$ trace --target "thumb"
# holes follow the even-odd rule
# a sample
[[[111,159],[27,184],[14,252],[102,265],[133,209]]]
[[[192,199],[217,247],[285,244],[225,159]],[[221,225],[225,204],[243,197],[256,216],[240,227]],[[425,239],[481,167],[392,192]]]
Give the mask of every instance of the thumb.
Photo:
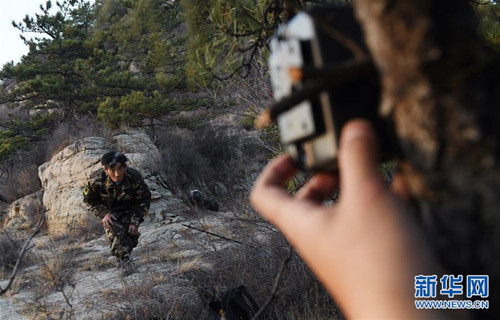
[[[342,130],[340,139],[339,164],[340,175],[342,187],[347,195],[353,192],[360,193],[365,186],[369,188],[375,186],[372,184],[379,184],[384,185],[378,171],[378,140],[374,131],[370,123],[366,120],[357,119],[352,120],[345,124]]]

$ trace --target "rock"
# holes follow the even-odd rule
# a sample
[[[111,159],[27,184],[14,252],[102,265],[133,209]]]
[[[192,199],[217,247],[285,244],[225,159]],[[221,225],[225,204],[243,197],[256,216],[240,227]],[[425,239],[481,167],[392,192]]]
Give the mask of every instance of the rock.
[[[17,86],[17,84],[15,80],[11,79],[5,79],[2,83],[2,87],[6,93],[11,93]]]
[[[160,153],[147,134],[140,132],[134,132],[130,134],[121,134],[113,137],[112,139],[117,148],[114,148],[128,157],[128,165],[140,171],[144,174],[153,171],[158,171],[161,158]]]
[[[153,199],[151,203],[149,213],[150,211],[150,219],[155,222],[160,220],[165,220],[167,216],[172,215],[174,212],[179,213],[188,212],[188,208],[186,206],[181,200],[176,198],[172,196],[167,196],[169,197],[165,197],[158,199]]]
[[[34,226],[44,209],[42,198],[43,198],[43,191],[41,190],[17,200],[12,203],[7,210],[7,217],[4,223],[6,228],[28,228]]]
[[[156,171],[151,171],[146,173],[145,173],[144,177],[148,186],[150,189],[152,195],[152,199],[155,199],[165,197],[171,197],[172,195],[171,191],[167,188],[169,188],[167,184],[161,175]]]
[[[209,319],[198,289],[186,275],[191,272],[209,276],[215,272],[213,264],[204,258],[208,250],[223,250],[229,242],[212,242],[208,245],[206,233],[194,231],[184,238],[186,228],[182,224],[176,223],[165,225],[153,223],[144,223],[140,228],[141,235],[138,246],[131,254],[138,271],[127,277],[121,277],[121,272],[116,267],[115,258],[110,255],[105,235],[89,241],[83,239],[73,247],[78,248],[77,255],[72,257],[71,270],[72,276],[65,285],[65,291],[72,305],[75,319],[102,319],[119,318],[130,311],[131,305],[136,310],[147,310],[149,316],[153,310],[158,314],[181,319]],[[34,264],[19,271],[18,279],[26,282],[21,291],[13,296],[5,295],[0,297],[0,319],[29,319],[23,316],[28,305],[39,308],[46,305],[51,318],[55,318],[60,310],[69,310],[67,303],[62,295],[54,288],[44,292],[43,296],[38,295],[41,289],[45,290],[46,282],[32,281],[34,275],[40,274],[48,265],[42,261],[51,261],[55,257],[64,257],[69,248],[67,238],[57,242],[52,236],[36,236],[31,254],[38,258],[30,262]],[[201,218],[186,217],[190,226],[202,223],[214,232],[224,234],[219,228],[225,228],[226,218],[232,217],[233,213],[220,213]],[[170,211],[165,217],[177,216],[183,212]],[[175,305],[177,316],[170,312]],[[0,282],[0,286],[5,286],[6,282]]]
[[[182,235],[178,233],[174,235],[172,239],[174,240],[178,240],[182,238]]]
[[[172,223],[177,223],[185,221],[185,220],[186,219],[181,216],[176,216],[176,217],[172,219]]]
[[[227,195],[229,191],[228,192],[228,188],[225,185],[220,182],[215,182],[214,185],[214,193],[217,195]]]
[[[20,312],[18,314],[19,307],[18,305],[14,303],[14,299],[10,297],[7,297],[3,299],[0,299],[0,308],[1,312],[0,315],[0,319],[17,320],[23,320],[30,319],[26,317],[21,315]],[[3,288],[4,284],[0,283]]]
[[[83,198],[81,188],[88,179],[91,173],[101,167],[100,162],[100,157],[109,150],[105,138],[95,137],[89,137],[76,142],[68,146],[52,157],[51,160],[41,165],[38,170],[40,179],[44,190],[43,203],[48,210],[47,217],[49,232],[61,232],[67,229],[75,226],[79,219],[86,213],[87,209],[83,202]]]

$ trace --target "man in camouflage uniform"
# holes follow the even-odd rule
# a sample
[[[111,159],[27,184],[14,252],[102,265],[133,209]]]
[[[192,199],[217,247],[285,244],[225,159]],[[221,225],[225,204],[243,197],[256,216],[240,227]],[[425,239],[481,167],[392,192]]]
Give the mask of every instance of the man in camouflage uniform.
[[[151,194],[139,171],[126,166],[127,159],[125,155],[112,151],[103,155],[101,159],[102,168],[92,174],[83,191],[85,201],[90,211],[98,217],[103,225],[110,244],[111,254],[117,257],[123,266],[129,260],[129,255],[138,244],[139,235],[138,228],[149,208],[151,198]]]

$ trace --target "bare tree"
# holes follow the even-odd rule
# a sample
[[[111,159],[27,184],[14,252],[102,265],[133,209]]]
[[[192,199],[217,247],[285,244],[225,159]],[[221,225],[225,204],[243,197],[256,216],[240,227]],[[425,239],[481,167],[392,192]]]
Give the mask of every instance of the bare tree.
[[[500,136],[500,68],[499,57],[482,44],[476,34],[476,23],[472,7],[467,1],[445,0],[380,0],[374,1],[354,0],[355,13],[362,26],[368,47],[381,76],[382,88],[381,113],[394,121],[397,133],[406,160],[401,165],[403,178],[416,209],[430,235],[439,256],[453,274],[488,274],[490,278],[490,293],[499,287],[500,241],[500,172],[498,167]],[[500,301],[497,296],[490,296],[490,310],[493,314]]]

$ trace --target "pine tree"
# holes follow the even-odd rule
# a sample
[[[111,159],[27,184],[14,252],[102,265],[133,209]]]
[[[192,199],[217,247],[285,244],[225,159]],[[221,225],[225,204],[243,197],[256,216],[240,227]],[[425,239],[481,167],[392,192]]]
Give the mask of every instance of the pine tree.
[[[312,1],[304,0],[212,0],[208,1],[194,0],[182,0],[186,23],[188,27],[188,60],[187,75],[191,80],[205,84],[212,79],[224,80],[236,75],[247,77],[254,63],[267,66],[268,46],[268,40],[275,32],[279,24],[288,21],[299,11],[314,5],[349,4],[351,0],[316,0]]]
[[[9,94],[9,101],[23,101],[23,107],[32,110],[48,109],[59,111],[63,117],[68,117],[71,113],[78,112],[79,107],[87,101],[88,97],[82,94],[81,89],[87,85],[86,80],[74,70],[77,60],[87,58],[91,52],[86,43],[91,29],[93,18],[93,8],[87,1],[66,0],[61,3],[57,2],[58,10],[55,14],[48,13],[52,6],[51,1],[47,1],[45,6],[41,6],[42,13],[31,17],[27,16],[19,23],[13,22],[13,26],[25,33],[30,32],[39,33],[39,37],[28,39],[22,36],[25,43],[30,49],[29,53],[16,65],[4,69],[1,77],[15,79],[18,84],[17,88]]]
[[[51,1],[47,1],[44,6],[40,6],[41,12],[33,17],[27,16],[20,22],[13,22],[13,26],[24,33],[31,32],[39,35],[29,39],[24,36],[21,37],[29,48],[29,53],[21,58],[21,62],[15,65],[11,63],[6,64],[0,72],[0,81],[15,81],[16,85],[9,90],[3,90],[0,98],[2,102],[11,108],[11,112],[4,114],[1,120],[0,137],[0,160],[4,161],[19,151],[29,147],[30,142],[39,140],[47,134],[54,127],[56,122],[62,119],[66,119],[79,112],[92,98],[86,89],[88,81],[77,72],[76,67],[79,60],[87,58],[92,52],[86,44],[92,28],[93,18],[93,6],[82,0],[66,0],[61,3],[57,2],[58,11],[53,15],[49,11],[52,7]]]
[[[265,64],[267,48],[267,41],[274,32],[281,19],[285,4],[292,1],[260,0],[256,1],[250,0],[239,1],[231,0],[212,0],[207,2],[196,0],[182,0],[188,27],[189,43],[189,59],[188,74],[193,80],[205,83],[211,78],[226,79],[236,74],[246,77],[254,61]],[[297,3],[292,10],[299,8]]]
[[[181,31],[180,3],[157,0],[133,1],[97,1],[94,6],[83,0],[66,0],[57,4],[57,13],[51,13],[52,2],[48,1],[34,17],[26,16],[22,22],[14,22],[13,26],[24,32],[35,32],[41,35],[30,39],[22,38],[31,50],[18,64],[6,64],[0,72],[0,81],[13,81],[17,83],[13,90],[0,90],[0,102],[8,104],[12,109],[11,115],[1,118],[0,139],[1,157],[8,158],[18,150],[28,148],[31,142],[45,137],[57,123],[81,114],[92,114],[117,127],[123,124],[135,126],[149,125],[154,127],[154,121],[174,111],[175,99],[171,97],[172,92],[184,86],[184,37]]]
[[[149,120],[149,125],[153,126],[154,120],[159,118],[173,111],[174,99],[169,97],[173,91],[184,85],[184,37],[179,34],[180,19],[178,2],[168,3],[157,0],[123,2],[105,1],[98,10],[94,40],[97,47],[95,56],[107,57],[104,59],[90,60],[86,62],[86,67],[93,70],[88,75],[95,83],[99,83],[102,91],[98,106],[98,114],[100,118],[115,126],[125,123],[132,125],[140,125],[143,119]],[[105,63],[101,66],[93,67],[100,61]],[[127,11],[126,15],[120,14]]]

